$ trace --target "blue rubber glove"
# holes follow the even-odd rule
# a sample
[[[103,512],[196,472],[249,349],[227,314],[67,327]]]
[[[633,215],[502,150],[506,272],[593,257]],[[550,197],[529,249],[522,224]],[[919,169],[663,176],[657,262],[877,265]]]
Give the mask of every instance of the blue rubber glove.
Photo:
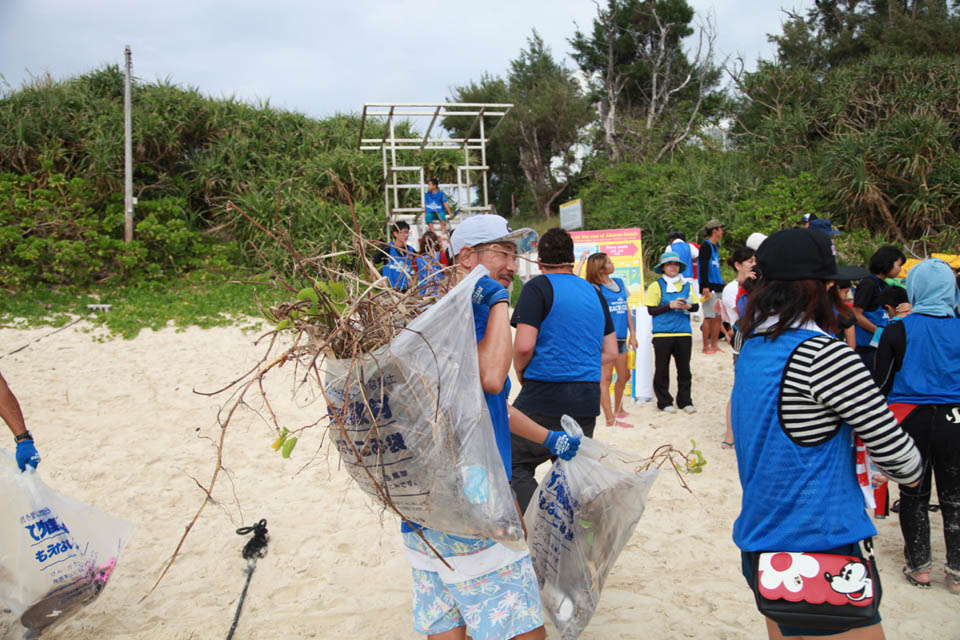
[[[555,431],[551,430],[543,443],[544,446],[554,455],[564,460],[570,460],[575,456],[580,444],[580,438],[570,436],[562,431]]]
[[[509,300],[509,292],[498,282],[488,276],[483,276],[478,279],[473,292],[472,302],[475,304],[491,307],[495,304],[502,301]]]
[[[21,472],[25,471],[27,464],[36,469],[41,459],[35,446],[33,440],[22,440],[16,444],[16,461]]]

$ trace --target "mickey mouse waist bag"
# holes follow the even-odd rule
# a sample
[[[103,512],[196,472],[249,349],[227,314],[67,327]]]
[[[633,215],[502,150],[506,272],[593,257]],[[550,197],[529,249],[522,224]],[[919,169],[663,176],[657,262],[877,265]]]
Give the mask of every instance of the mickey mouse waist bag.
[[[842,631],[874,619],[878,612],[882,591],[873,553],[872,537],[862,542],[866,557],[830,553],[756,552],[752,554],[755,571],[753,589],[758,609],[765,616],[780,624]]]

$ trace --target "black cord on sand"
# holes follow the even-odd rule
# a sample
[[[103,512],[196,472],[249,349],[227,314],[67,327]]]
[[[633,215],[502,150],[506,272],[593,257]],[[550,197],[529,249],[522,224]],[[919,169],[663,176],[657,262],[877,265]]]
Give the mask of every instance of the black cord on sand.
[[[266,519],[262,519],[254,525],[249,527],[242,527],[236,530],[237,535],[246,535],[253,533],[253,537],[247,542],[242,551],[243,558],[247,560],[247,575],[232,624],[225,640],[231,640],[238,624],[242,608],[253,573],[256,567],[257,560],[265,555],[268,542],[268,533]]]

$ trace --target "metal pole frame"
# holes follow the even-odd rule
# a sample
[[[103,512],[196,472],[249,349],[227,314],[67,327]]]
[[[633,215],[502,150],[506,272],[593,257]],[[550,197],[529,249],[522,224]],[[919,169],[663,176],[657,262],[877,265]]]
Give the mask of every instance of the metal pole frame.
[[[486,144],[514,105],[506,103],[449,103],[364,103],[358,142],[358,150],[381,150],[383,166],[384,200],[388,241],[392,225],[397,219],[410,218],[417,226],[425,206],[425,178],[423,165],[398,166],[397,151],[462,150],[464,154],[464,164],[457,167],[457,181],[456,188],[461,214],[472,215],[477,212],[490,212]],[[472,121],[463,138],[443,137],[430,137],[439,117],[470,117]],[[395,126],[397,118],[412,119],[429,117],[423,137],[397,138]],[[420,211],[415,214],[400,206],[400,189],[417,189],[420,195]],[[367,118],[374,119],[386,118],[383,135],[378,138],[364,138]],[[481,188],[479,195],[483,203],[479,206],[473,206],[470,199],[474,172],[481,173],[476,185]],[[419,171],[419,184],[400,182],[397,175],[402,171]],[[471,164],[470,151],[479,151],[479,165]],[[498,118],[498,121],[488,133],[485,118]],[[478,137],[472,136],[479,127]]]

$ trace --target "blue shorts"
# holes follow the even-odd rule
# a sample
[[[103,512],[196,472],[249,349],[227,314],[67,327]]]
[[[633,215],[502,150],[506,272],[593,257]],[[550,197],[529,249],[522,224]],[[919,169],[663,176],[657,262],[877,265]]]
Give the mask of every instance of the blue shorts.
[[[446,221],[445,212],[442,210],[439,211],[426,211],[425,218],[425,223],[429,224],[439,219],[439,220]]]
[[[797,636],[828,636],[840,634],[850,630],[838,631],[813,628],[796,627],[778,624],[781,633],[784,637]],[[751,552],[741,552],[742,572],[752,591],[757,569],[753,565]],[[854,556],[863,557],[859,544],[851,544],[828,550],[825,552]],[[881,618],[878,612],[875,618],[852,627],[857,628],[872,626],[881,622]]]
[[[543,616],[537,579],[528,553],[523,553],[520,558],[481,575],[456,582],[436,571],[412,567],[413,589],[413,626],[415,631],[422,634],[437,634],[456,628],[465,626],[469,635],[475,640],[496,640],[508,638],[533,630],[543,625]],[[469,566],[470,557],[492,552],[496,555],[499,543],[486,539],[472,539],[453,536],[434,530],[424,529],[423,533],[440,554],[446,558],[465,560]],[[407,556],[422,554],[429,558],[433,554],[416,533],[408,532],[402,535]],[[505,551],[506,558],[517,552]],[[453,566],[458,567],[454,560],[449,560]]]

